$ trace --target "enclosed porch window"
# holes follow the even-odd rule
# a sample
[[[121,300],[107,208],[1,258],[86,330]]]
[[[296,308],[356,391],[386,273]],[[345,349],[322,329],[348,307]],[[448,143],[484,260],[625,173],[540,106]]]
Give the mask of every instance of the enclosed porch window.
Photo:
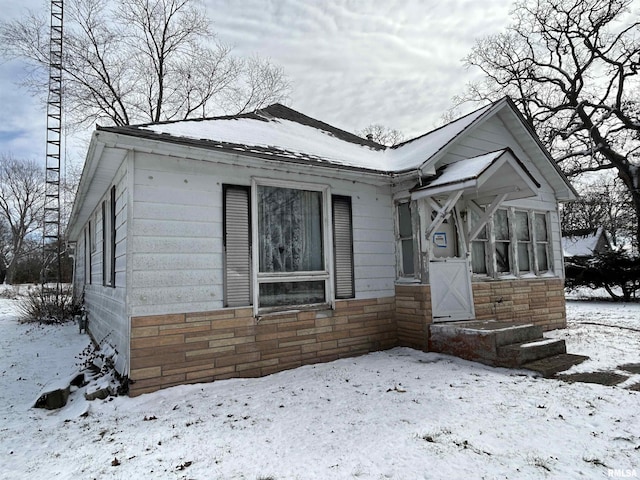
[[[481,275],[498,276],[508,274],[518,275],[528,273],[542,274],[550,270],[549,259],[549,241],[547,213],[510,209],[497,209],[491,219],[480,231],[471,243],[471,261],[473,273]],[[470,213],[471,226],[476,225],[479,220],[481,211],[477,212],[471,208]]]

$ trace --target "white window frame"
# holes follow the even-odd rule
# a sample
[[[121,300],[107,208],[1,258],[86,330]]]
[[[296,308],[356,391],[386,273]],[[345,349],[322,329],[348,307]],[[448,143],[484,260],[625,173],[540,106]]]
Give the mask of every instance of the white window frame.
[[[549,212],[535,211],[531,211],[532,221],[531,219],[532,229],[533,260],[535,271],[537,275],[553,272],[553,268],[550,245],[551,245],[551,237]],[[541,215],[545,217],[546,236],[546,240],[538,240],[539,236],[536,226],[536,215]],[[544,244],[546,253],[547,269],[543,270],[539,269],[538,245],[541,245]]]
[[[513,229],[512,237],[515,247],[515,262],[512,269],[517,276],[522,272],[526,274],[535,273],[534,259],[532,251],[533,239],[533,227],[531,219],[533,213],[531,210],[517,209],[517,208],[513,210]],[[526,218],[526,225],[527,225],[529,240],[522,240],[518,239],[517,222],[516,218],[518,214],[524,214]],[[529,263],[529,270],[523,270],[520,265],[519,249],[522,244],[526,246]]]
[[[259,300],[259,288],[261,283],[275,283],[287,281],[297,282],[308,281],[324,281],[325,289],[325,298],[323,304],[329,305],[333,308],[335,304],[333,290],[333,245],[331,192],[329,185],[289,181],[258,177],[253,177],[251,183],[251,212],[258,212],[258,191],[260,186],[267,186],[298,190],[318,191],[322,193],[323,264],[325,270],[308,272],[259,272],[259,255],[255,251],[259,247],[258,215],[254,213],[251,217],[252,244],[254,251],[252,257],[252,290],[254,315],[276,311],[291,310],[298,309],[307,305],[291,305],[272,307],[260,307]]]
[[[418,271],[416,267],[416,259],[417,251],[415,237],[413,218],[413,212],[411,208],[411,198],[397,200],[395,204],[395,226],[397,259],[396,269],[398,278],[411,280],[416,278]],[[402,237],[400,230],[400,206],[406,204],[409,208],[409,219],[411,227],[411,237]],[[405,273],[404,268],[403,242],[408,240],[411,241],[413,253],[413,273]]]
[[[474,277],[481,278],[505,279],[533,275],[539,276],[551,273],[556,274],[553,268],[552,249],[552,240],[550,228],[550,212],[516,207],[503,207],[497,210],[506,210],[509,230],[509,240],[496,240],[495,233],[494,215],[492,215],[486,225],[488,237],[485,244],[485,258],[487,270],[486,274],[473,272]],[[509,271],[499,272],[497,268],[496,243],[508,243],[509,265]],[[526,213],[529,230],[529,241],[518,240],[516,225],[516,212]],[[518,244],[527,244],[529,256],[529,270],[521,270],[518,255]],[[547,241],[538,240],[535,218],[536,215],[543,215],[545,219]],[[537,248],[539,244],[544,244],[547,258],[547,270],[540,270]],[[483,241],[474,239],[473,241]]]

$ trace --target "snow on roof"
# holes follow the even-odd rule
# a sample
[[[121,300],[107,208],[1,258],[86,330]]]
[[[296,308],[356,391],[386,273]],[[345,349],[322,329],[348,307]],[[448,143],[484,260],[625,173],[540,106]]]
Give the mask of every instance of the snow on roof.
[[[503,149],[498,151],[485,154],[446,165],[439,176],[427,183],[429,188],[454,183],[458,183],[477,178],[483,172],[499,157],[507,151]]]
[[[495,104],[491,104],[435,130],[392,148],[388,148],[336,128],[278,104],[275,104],[254,113],[228,117],[160,123],[112,129],[119,131],[168,135],[176,140],[185,139],[201,141],[226,150],[241,151],[276,158],[285,158],[346,166],[378,171],[397,172],[418,168],[426,161],[441,150]]]
[[[452,140],[462,133],[469,126],[496,104],[490,104],[465,116],[451,122],[441,127],[416,138],[393,147],[392,150],[396,163],[405,165],[405,168],[415,168],[419,166],[441,150]]]
[[[582,256],[591,256],[595,254],[599,239],[603,233],[603,227],[600,227],[594,232],[582,235],[570,235],[562,237],[562,242],[563,254],[565,257]]]

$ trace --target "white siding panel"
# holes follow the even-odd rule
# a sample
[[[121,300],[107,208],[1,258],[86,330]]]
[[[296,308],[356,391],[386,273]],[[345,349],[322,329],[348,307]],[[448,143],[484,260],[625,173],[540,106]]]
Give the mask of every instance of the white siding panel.
[[[168,237],[178,237],[183,238],[187,237],[210,238],[222,238],[222,226],[221,221],[207,221],[203,219],[199,222],[176,221],[162,220],[134,219],[134,226],[136,233],[143,236]]]
[[[202,254],[196,255],[188,252],[172,253],[154,253],[141,253],[134,256],[133,261],[133,271],[164,270],[206,270],[212,268],[220,269],[222,265],[222,256],[219,254]]]
[[[127,242],[133,247],[132,266],[135,287],[130,298],[131,315],[146,315],[219,309],[223,307],[223,264],[224,254],[222,240],[222,184],[250,185],[252,176],[298,182],[307,182],[330,186],[330,194],[351,196],[353,221],[356,298],[371,298],[394,295],[395,267],[395,240],[393,229],[391,188],[365,184],[358,184],[340,179],[321,177],[322,172],[314,171],[310,176],[241,167],[137,153],[135,159],[135,184],[132,231],[134,237]]]
[[[192,190],[188,185],[180,186],[152,185],[154,186],[142,185],[135,185],[134,202],[144,202],[162,204],[173,204],[189,206],[212,205],[216,202],[216,192]]]
[[[139,252],[171,253],[185,251],[195,254],[208,254],[222,251],[222,238],[216,238],[205,237],[197,238],[183,238],[179,236],[169,237],[145,236],[138,236],[133,238],[133,243],[132,250]]]

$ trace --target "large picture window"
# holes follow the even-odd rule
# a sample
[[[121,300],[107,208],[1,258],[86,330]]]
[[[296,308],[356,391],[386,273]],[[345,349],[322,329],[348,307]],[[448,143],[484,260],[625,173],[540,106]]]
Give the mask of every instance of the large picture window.
[[[333,299],[354,297],[353,251],[353,238],[351,216],[351,197],[330,196],[327,186],[308,184],[295,184],[273,180],[254,180],[252,186],[223,185],[223,221],[225,257],[225,305],[230,307],[253,305],[255,313],[278,309],[330,303]]]
[[[304,190],[265,185],[257,185],[257,213],[259,306],[264,307],[271,307],[287,305],[299,305],[325,302],[326,288],[325,281],[328,277],[325,261],[323,235],[323,191]],[[310,277],[318,278],[313,281]]]

